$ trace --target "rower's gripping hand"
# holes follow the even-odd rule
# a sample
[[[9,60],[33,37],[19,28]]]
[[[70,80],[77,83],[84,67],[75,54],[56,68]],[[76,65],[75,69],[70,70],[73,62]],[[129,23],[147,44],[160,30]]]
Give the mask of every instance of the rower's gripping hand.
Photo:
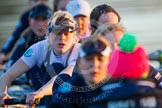
[[[3,106],[1,107],[5,106],[4,100],[6,99],[10,99],[11,97],[6,93],[8,92],[1,92],[0,90],[0,106]]]
[[[26,103],[30,106],[32,106],[36,104],[36,105],[39,104],[40,100],[40,99],[44,97],[44,93],[38,90],[38,91],[33,92],[27,95],[26,99]]]

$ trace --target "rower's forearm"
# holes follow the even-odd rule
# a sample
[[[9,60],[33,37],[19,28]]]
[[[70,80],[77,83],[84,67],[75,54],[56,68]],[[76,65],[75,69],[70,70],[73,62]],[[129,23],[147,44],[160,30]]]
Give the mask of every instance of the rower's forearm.
[[[52,89],[54,82],[56,78],[56,76],[54,77],[47,83],[42,87],[38,90],[41,91],[44,93],[44,96],[51,95],[52,95]]]
[[[7,79],[9,79],[7,75],[5,74],[1,76],[0,79],[0,91],[3,92],[4,92],[7,87],[8,89],[8,87],[10,84],[11,82]]]
[[[42,87],[38,90],[42,92],[43,92],[44,96],[51,95],[52,95],[53,91],[52,93],[52,88],[55,80],[56,80],[57,75],[55,76],[47,83]],[[72,72],[74,67],[74,65],[72,65],[63,70],[60,74],[69,74],[67,75],[72,76]]]
[[[74,65],[70,65],[72,66],[69,66],[63,70],[60,74],[69,74],[67,75],[72,76],[73,71],[74,67]]]

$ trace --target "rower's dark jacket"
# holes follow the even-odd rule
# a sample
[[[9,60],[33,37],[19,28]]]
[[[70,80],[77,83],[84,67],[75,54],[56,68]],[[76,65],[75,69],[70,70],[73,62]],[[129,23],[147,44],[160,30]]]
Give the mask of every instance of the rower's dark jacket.
[[[111,79],[100,85],[95,89],[93,90],[87,87],[87,85],[81,75],[76,75],[66,82],[59,86],[57,90],[53,95],[53,103],[50,108],[54,107],[67,108],[108,108],[116,105],[117,108],[133,108],[154,107],[162,107],[162,92],[161,90],[156,83],[154,79],[149,79],[151,78],[145,79],[124,79],[124,77],[119,79]],[[91,86],[92,89],[95,86]],[[76,91],[80,91],[81,92],[76,92]]]
[[[14,51],[6,65],[6,70],[7,70],[19,59],[30,46],[38,42],[39,41],[44,40],[45,38],[45,36],[41,37],[41,38],[37,36],[36,35],[31,29],[32,28],[27,28],[23,33],[21,36],[22,37],[19,41]],[[27,78],[31,80],[33,85],[34,90],[38,90],[41,86],[42,87],[43,83],[44,82],[40,82],[41,79],[43,81],[43,78],[45,74],[44,73],[46,72],[40,70],[42,69],[38,68],[38,67],[39,66],[35,66],[27,72]],[[24,82],[20,80],[18,83]],[[43,99],[41,103],[42,104],[44,104]],[[39,78],[38,76],[39,74]]]

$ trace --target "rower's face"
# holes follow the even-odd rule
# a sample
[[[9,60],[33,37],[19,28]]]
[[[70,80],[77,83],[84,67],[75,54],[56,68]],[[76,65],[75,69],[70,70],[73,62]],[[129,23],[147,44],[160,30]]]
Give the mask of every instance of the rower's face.
[[[111,24],[115,24],[119,23],[119,21],[118,17],[115,13],[111,12],[107,12],[109,13],[102,14],[99,18],[97,22],[97,25],[93,25],[97,27],[96,28],[92,27],[91,28],[93,34],[96,30],[97,28],[98,27],[104,24],[104,25],[109,24],[107,25]]]
[[[81,36],[82,35],[87,32],[87,31],[89,24],[89,17],[83,16],[78,16],[74,18],[78,24],[78,32]]]
[[[109,57],[104,56],[97,54],[91,54],[87,56],[79,59],[78,62],[79,67],[80,71],[81,76],[82,75],[86,82],[90,83],[91,84],[95,84],[99,83],[105,79],[106,79],[107,75],[107,68],[109,61]]]
[[[29,20],[31,29],[32,29],[35,34],[39,37],[45,36],[45,35],[48,30],[48,21],[50,21],[46,18],[42,17],[39,17],[35,18],[30,18]]]
[[[118,22],[118,17],[115,13],[111,12],[110,12],[103,14],[99,17],[98,22],[98,26],[102,25],[103,24],[117,24]]]
[[[49,38],[50,44],[51,44],[53,49],[54,49],[54,53],[57,55],[60,55],[67,52],[68,50],[69,52],[69,49],[73,46],[76,41],[76,34],[75,30],[74,32],[70,32],[62,31],[58,33],[52,32],[49,34]]]

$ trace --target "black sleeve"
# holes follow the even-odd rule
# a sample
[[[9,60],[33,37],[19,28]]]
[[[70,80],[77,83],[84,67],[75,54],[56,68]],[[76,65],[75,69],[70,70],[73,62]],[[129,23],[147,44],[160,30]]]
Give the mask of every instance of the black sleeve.
[[[53,90],[55,89],[54,93],[53,91],[52,99],[52,103],[50,108],[54,108],[52,107],[57,106],[56,108],[69,108],[82,107],[80,99],[81,96],[82,98],[83,94],[81,93],[79,93],[75,91],[71,90],[74,85],[74,87],[76,86],[78,87],[81,82],[79,78],[79,76],[72,77],[72,78],[68,75],[64,74],[60,74],[58,78],[61,78],[61,80],[58,80],[58,82],[56,82],[56,79],[55,82],[56,83],[58,83],[56,87],[56,84],[54,87],[53,85]],[[62,81],[63,81],[63,84],[62,82],[60,86],[60,82]]]
[[[155,79],[155,80],[157,84],[157,85],[162,86],[162,77],[160,73],[152,66],[150,64],[150,70],[149,77]]]
[[[58,89],[59,89],[58,87],[57,91],[56,90],[54,94],[53,92],[52,99],[52,103],[49,108],[73,108],[75,106],[72,100],[74,100],[74,97],[72,97],[76,94],[74,93],[75,94],[71,93],[61,93]],[[64,88],[63,86],[62,89]]]
[[[73,108],[73,107],[69,105],[69,104],[55,98],[49,108]]]
[[[61,74],[57,76],[55,81],[54,82],[52,90],[53,92],[57,90],[60,85],[64,82],[70,79],[72,77],[67,74]]]
[[[22,32],[29,26],[28,18],[29,14],[29,10],[27,11],[23,14],[19,20],[19,21],[14,31],[11,35],[7,40],[3,46],[1,50],[2,53],[8,54],[13,48],[15,44],[20,37]]]

